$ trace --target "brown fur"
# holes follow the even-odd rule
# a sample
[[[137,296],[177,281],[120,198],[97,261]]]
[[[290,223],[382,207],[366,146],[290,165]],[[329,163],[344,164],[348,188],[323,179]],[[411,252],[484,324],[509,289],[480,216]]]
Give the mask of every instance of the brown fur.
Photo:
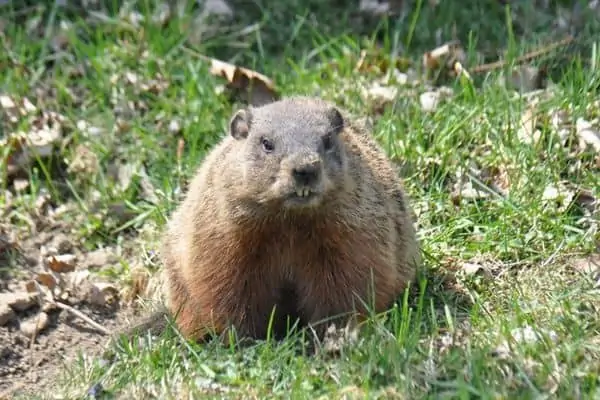
[[[166,232],[161,252],[167,279],[167,304],[181,332],[188,338],[201,340],[211,331],[221,333],[231,326],[244,337],[265,338],[271,313],[275,305],[275,335],[281,337],[286,325],[285,315],[298,318],[303,325],[354,311],[366,313],[364,301],[378,313],[392,305],[415,275],[415,269],[420,260],[418,245],[397,171],[370,134],[331,104],[316,98],[297,97],[237,112],[230,122],[230,133],[206,157],[192,181],[185,199],[173,215]],[[315,157],[319,157],[322,177],[312,189],[321,191],[321,195],[304,207],[296,207],[282,198],[295,187],[289,171]],[[273,139],[273,154],[266,154],[259,139],[264,136]],[[327,152],[320,144],[327,133],[332,133],[333,149]]]

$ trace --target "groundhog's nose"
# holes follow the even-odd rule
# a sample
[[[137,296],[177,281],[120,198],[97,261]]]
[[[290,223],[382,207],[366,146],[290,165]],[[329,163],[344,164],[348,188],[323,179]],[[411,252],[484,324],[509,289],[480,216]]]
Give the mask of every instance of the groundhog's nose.
[[[320,166],[317,162],[296,167],[292,170],[292,174],[296,185],[309,187],[315,185],[318,181],[320,177]]]

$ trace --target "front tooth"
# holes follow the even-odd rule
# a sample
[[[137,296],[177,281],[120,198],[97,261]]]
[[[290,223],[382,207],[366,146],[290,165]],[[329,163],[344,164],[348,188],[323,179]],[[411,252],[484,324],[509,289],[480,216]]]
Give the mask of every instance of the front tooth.
[[[296,190],[297,196],[302,197],[303,197],[303,191],[300,189],[298,189]]]
[[[305,188],[303,193],[304,197],[308,197],[310,194],[310,189],[306,188]]]

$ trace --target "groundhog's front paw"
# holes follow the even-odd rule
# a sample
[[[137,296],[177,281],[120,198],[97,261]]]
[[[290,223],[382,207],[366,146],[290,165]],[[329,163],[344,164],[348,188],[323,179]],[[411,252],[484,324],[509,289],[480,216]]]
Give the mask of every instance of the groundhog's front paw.
[[[350,320],[344,325],[338,328],[335,323],[329,324],[325,330],[320,341],[317,336],[315,339],[315,349],[317,353],[321,352],[328,355],[338,356],[345,347],[357,345],[359,334],[359,327],[355,321]]]

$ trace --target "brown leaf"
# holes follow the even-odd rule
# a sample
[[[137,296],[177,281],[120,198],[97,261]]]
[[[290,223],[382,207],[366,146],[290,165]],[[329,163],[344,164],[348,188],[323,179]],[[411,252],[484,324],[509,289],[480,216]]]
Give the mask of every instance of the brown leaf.
[[[57,279],[51,273],[47,273],[41,272],[43,273],[38,273],[35,278],[36,281],[41,284],[47,287],[48,289],[53,290],[57,285]]]
[[[72,254],[64,254],[62,255],[53,255],[47,258],[46,263],[47,267],[51,270],[58,273],[63,273],[70,272],[75,270],[76,262],[76,256]]]
[[[274,101],[279,97],[274,84],[271,79],[264,75],[255,71],[241,67],[216,59],[210,59],[211,65],[210,71],[212,75],[223,77],[228,81],[230,88],[237,90],[246,92],[248,103],[256,106],[268,103]]]
[[[128,285],[128,289],[125,294],[125,301],[131,302],[135,300],[138,296],[143,297],[146,292],[151,276],[149,272],[146,268],[139,266],[135,266],[131,271],[130,275],[132,281],[130,285]]]
[[[37,292],[37,287],[36,283],[32,280],[30,280],[25,283],[25,290],[29,293],[33,293]]]

